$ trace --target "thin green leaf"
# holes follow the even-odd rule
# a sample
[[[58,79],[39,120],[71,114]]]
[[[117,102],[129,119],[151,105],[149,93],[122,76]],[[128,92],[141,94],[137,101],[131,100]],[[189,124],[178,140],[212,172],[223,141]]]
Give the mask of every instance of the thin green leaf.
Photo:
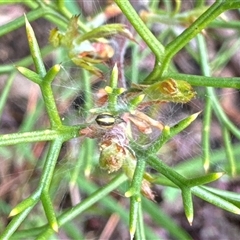
[[[95,189],[94,188],[95,192],[91,192],[91,195],[69,210],[68,210],[61,214],[61,215],[58,219],[59,226],[61,226],[66,223],[70,221],[76,217],[81,213],[91,206],[95,203],[103,199],[103,197],[107,195],[107,194],[115,189],[122,183],[126,180],[126,176],[123,174],[117,176],[109,183],[102,188]],[[45,226],[45,227],[39,237],[40,238],[48,239],[54,232],[53,231],[49,226]],[[111,201],[110,200],[109,204],[113,202]],[[115,206],[112,207],[116,207],[116,203]]]
[[[10,92],[14,79],[16,75],[16,72],[12,72],[9,76],[6,82],[4,88],[3,86],[1,90],[0,101],[0,119],[1,119],[3,111],[7,101],[8,96]]]
[[[230,88],[239,89],[240,87],[240,78],[238,77],[215,77],[211,76],[211,77],[196,75],[185,74],[168,72],[163,79],[167,78],[171,78],[181,80],[188,82],[192,86],[199,86],[203,87],[204,86],[208,87],[225,88]]]
[[[130,215],[129,224],[129,230],[131,238],[131,240],[134,238],[134,235],[136,231],[137,222],[138,218],[139,206],[140,202],[139,204],[139,196],[135,196],[137,195],[130,197],[130,210],[129,217]]]
[[[163,58],[165,49],[164,47],[153,34],[142,20],[139,15],[133,7],[129,1],[115,0],[115,2],[119,7],[120,8],[136,31],[142,38],[154,54],[155,55],[157,60],[156,63],[161,62]],[[160,68],[158,64],[156,64],[156,68]]]
[[[25,15],[25,17],[26,29],[29,46],[33,60],[36,70],[40,77],[44,77],[46,73],[46,70],[42,59],[41,54],[36,38],[33,30]]]
[[[135,233],[136,239],[145,239],[147,238],[145,232],[145,224],[144,220],[142,207],[142,203],[140,201],[139,205],[138,210],[137,228]]]
[[[44,208],[45,213],[47,217],[49,224],[54,231],[57,232],[58,232],[58,225],[54,210],[51,200],[50,196],[49,196],[48,192],[44,191],[41,196],[41,200]]]
[[[190,187],[192,187],[206,184],[214,181],[218,179],[224,175],[224,172],[219,172],[217,173],[212,173],[202,176],[190,179],[187,180],[187,185]]]
[[[109,84],[112,89],[114,89],[118,87],[118,73],[119,75],[118,71],[118,67],[116,63],[115,63],[112,71],[110,79],[110,83]]]
[[[25,200],[25,204],[24,201],[17,206],[17,212],[10,213],[12,217],[12,215],[17,214],[12,219],[10,223],[9,223],[0,237],[0,239],[9,239],[16,230],[21,224],[33,208],[38,201],[40,197],[41,192],[38,190],[37,189],[31,196]]]
[[[181,175],[175,171],[158,158],[157,156],[152,154],[153,155],[149,155],[147,159],[147,163],[153,168],[163,175],[171,181],[177,186],[181,189],[182,189],[185,187],[187,187],[186,178]]]
[[[189,225],[192,225],[194,213],[193,207],[192,196],[191,189],[189,188],[183,188],[181,189],[182,191],[182,195],[183,203],[185,214],[187,218],[189,223],[191,224]]]
[[[117,89],[118,85],[118,69],[117,64],[115,64],[112,71],[110,79],[110,84],[109,84],[112,89],[112,91],[109,95],[108,93],[108,102],[109,108],[111,112],[116,112],[116,108],[118,99],[118,95],[115,93],[115,89]]]
[[[171,236],[175,239],[181,239],[188,240],[192,239],[190,235],[183,229],[174,222],[174,219],[172,219],[156,204],[152,202],[145,199],[142,200],[144,210],[148,213],[154,223],[157,224],[168,231]]]
[[[223,132],[223,138],[226,150],[226,153],[229,164],[231,177],[232,176],[235,176],[237,171],[236,160],[234,155],[233,152],[231,141],[230,134],[227,128],[225,127],[224,126],[222,130]]]
[[[143,102],[144,98],[145,98],[145,94],[141,94],[131,99],[130,100],[128,106],[129,104],[129,110],[130,112],[136,108],[137,108],[138,105],[142,102]]]
[[[43,82],[51,83],[57,75],[60,70],[61,66],[58,64],[56,65],[55,65],[52,67],[51,68],[47,73],[43,79]]]
[[[59,134],[56,130],[45,130],[41,131],[37,131],[20,133],[14,133],[10,134],[0,135],[0,146],[5,146],[17,144],[22,143],[32,142],[41,141],[50,141],[56,139]]]
[[[202,149],[203,153],[202,155],[203,161],[203,165],[205,172],[207,172],[209,171],[210,163],[210,127],[212,116],[212,106],[210,98],[206,97],[205,96],[206,101],[205,102],[205,108],[203,116],[203,121],[202,140]]]
[[[202,187],[195,187],[191,188],[192,193],[200,198],[201,198],[206,201],[216,206],[225,210],[236,214],[240,214],[240,208],[236,207],[235,205],[219,196],[209,191]]]
[[[9,215],[9,217],[15,216],[16,215],[22,212],[27,209],[27,208],[32,207],[37,203],[38,199],[34,199],[31,197],[28,198],[24,200],[12,209],[12,210]]]
[[[148,152],[149,154],[157,152],[163,145],[165,143],[170,139],[182,131],[187,127],[197,118],[200,113],[201,112],[199,112],[189,116],[182,120],[171,128],[168,126],[164,126],[162,133],[162,134],[155,142],[150,148],[149,146]]]
[[[203,186],[201,187],[215,194],[232,203],[238,207],[239,209],[240,207],[240,194],[238,193],[227,191],[219,189],[217,189],[210,187]]]
[[[198,113],[193,114],[182,120],[178,123],[172,127],[170,129],[170,134],[171,138],[177,134],[182,131],[192,123],[198,116],[201,112],[196,112]]]
[[[27,216],[31,211],[33,209],[34,205],[31,206],[20,213],[18,215],[14,216],[10,223],[7,226],[4,230],[4,232],[0,235],[0,239],[11,239],[11,237],[15,231],[16,231]]]
[[[24,76],[30,80],[38,84],[41,84],[42,80],[42,78],[35,72],[31,70],[24,67],[16,67],[19,72]]]

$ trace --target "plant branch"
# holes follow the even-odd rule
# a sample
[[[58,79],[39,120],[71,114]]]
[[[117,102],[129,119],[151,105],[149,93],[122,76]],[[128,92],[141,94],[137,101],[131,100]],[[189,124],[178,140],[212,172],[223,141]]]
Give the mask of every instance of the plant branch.
[[[231,88],[240,89],[240,78],[238,77],[213,77],[196,75],[192,75],[176,73],[171,73],[169,72],[161,78],[159,79],[165,79],[172,78],[176,80],[183,80],[187,82],[193,86],[203,86],[207,87],[226,88]]]
[[[127,18],[131,24],[142,38],[154,54],[157,60],[155,60],[161,63],[164,55],[164,46],[160,43],[141,19],[128,0],[114,0],[115,2],[119,7]]]

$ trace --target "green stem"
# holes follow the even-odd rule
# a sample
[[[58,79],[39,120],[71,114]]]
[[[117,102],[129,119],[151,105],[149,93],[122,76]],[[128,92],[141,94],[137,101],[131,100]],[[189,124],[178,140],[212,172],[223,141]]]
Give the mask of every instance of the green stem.
[[[144,211],[144,212],[148,213],[151,219],[151,222],[153,222],[162,228],[168,230],[168,232],[171,236],[171,239],[186,240],[193,240],[189,234],[183,228],[173,221],[173,220],[170,216],[166,214],[164,209],[160,208],[159,205],[145,199],[143,199],[142,203]]]
[[[163,77],[158,80],[163,79],[172,78],[178,80],[183,80],[189,83],[190,85],[195,86],[215,87],[218,88],[231,88],[240,89],[240,78],[232,77],[211,77],[194,75],[182,74],[176,73],[172,73],[168,72],[166,75],[162,76]]]
[[[1,25],[0,32],[0,37],[6,34],[19,28],[25,24],[24,16],[22,16],[2,26]],[[30,12],[26,14],[26,16],[29,21],[33,21],[43,16],[46,12],[44,9],[40,8],[33,10]]]
[[[85,176],[89,177],[90,173],[91,174],[93,167],[93,163],[94,157],[92,155],[92,150],[96,148],[95,143],[93,140],[94,139],[90,139],[86,138],[82,146],[83,149],[84,147],[85,153],[84,158],[82,159],[83,161],[81,162],[82,166],[84,162],[84,170]]]
[[[130,198],[130,205],[129,222],[129,230],[131,238],[132,239],[133,239],[136,231],[137,225],[137,221],[139,217],[138,215],[139,211],[139,208],[140,202],[138,198],[139,197],[135,195]]]
[[[65,6],[65,1],[63,0],[57,0],[56,3],[57,6],[59,10],[62,14],[68,18],[71,18],[72,15],[71,12],[69,12],[67,8]]]
[[[37,2],[39,1],[25,1],[24,4],[28,7],[32,9],[35,9],[39,7],[41,5]],[[17,0],[13,2],[18,2],[22,4],[23,2],[21,0]]]
[[[240,27],[240,23],[239,21],[235,21],[233,20],[229,21],[219,20],[220,21],[214,20],[216,21],[211,22],[208,27],[211,28],[224,28],[235,29],[239,29]]]
[[[188,187],[183,187],[185,188],[181,188],[182,194],[182,198],[185,214],[187,218],[189,223],[190,223],[191,226],[192,224],[192,223],[194,215],[193,205],[191,189]]]
[[[170,167],[164,164],[159,158],[152,154],[152,155],[148,157],[147,162],[148,164],[156,170],[161,173],[171,181],[177,186],[180,188],[184,188],[187,186],[186,181],[186,179],[181,175],[175,171]]]
[[[53,23],[59,27],[65,29],[67,26],[68,18],[69,20],[70,16],[66,18],[59,12],[61,12],[54,3],[50,4],[43,1],[39,1],[38,5],[34,4],[30,1],[23,3],[26,5],[30,8],[34,10],[33,11],[39,8],[39,9],[43,9],[45,11],[42,17]]]
[[[225,210],[236,214],[240,214],[240,209],[229,201],[224,199],[217,195],[211,192],[205,187],[200,187],[196,186],[196,187],[191,188],[192,193],[196,196],[216,206]]]
[[[240,139],[240,132],[238,128],[231,122],[222,108],[222,107],[219,102],[214,91],[214,89],[210,88],[208,91],[209,98],[211,99],[211,102],[214,107],[214,109],[213,107],[215,113],[219,119],[235,136]]]
[[[7,101],[7,98],[11,89],[14,79],[16,75],[16,73],[14,70],[9,76],[5,84],[4,85],[3,89],[1,90],[0,103],[0,118],[1,120],[3,110],[5,105]]]
[[[205,102],[205,106],[203,124],[202,140],[203,152],[203,166],[206,172],[208,172],[210,165],[210,130],[212,111],[212,107],[211,100],[208,95],[209,92],[211,88],[207,87],[206,90]],[[205,40],[203,36],[198,34],[197,37],[198,44],[199,48],[200,62],[202,72],[204,76],[209,76],[211,75],[208,58],[207,52],[207,48]]]
[[[92,139],[86,138],[82,144],[81,147],[81,152],[84,148],[84,155],[82,155],[81,162],[81,164],[84,169],[85,176],[89,176],[91,172],[93,165],[92,149],[94,149],[94,142]],[[89,81],[90,77],[90,76],[89,72],[83,69],[82,72],[82,76],[83,88],[85,99],[84,111],[85,113],[89,113],[89,111],[93,106],[93,99],[92,95],[91,82]],[[84,167],[83,165],[84,163]]]
[[[10,216],[14,216],[9,224],[8,224],[3,233],[0,237],[0,239],[9,239],[10,236],[14,233],[36,204],[40,196],[41,192],[39,191],[35,191],[32,195],[23,201],[19,204],[11,211]],[[12,214],[13,211],[18,211],[14,213],[16,214]]]
[[[83,88],[85,99],[84,111],[87,112],[93,107],[93,101],[91,85],[91,81],[89,81],[90,77],[90,76],[89,72],[83,69],[82,70],[82,76]]]
[[[114,113],[117,112],[117,105],[118,95],[116,91],[119,89],[117,89],[118,85],[118,76],[119,76],[117,64],[115,62],[114,68],[113,66],[112,72],[110,78],[109,85],[112,90],[111,93],[108,94],[108,107],[110,111]]]
[[[41,7],[34,9],[26,14],[27,19],[31,22],[42,17],[44,17],[46,18],[57,25],[63,28],[66,28],[67,24],[66,19],[63,18],[63,16],[53,9],[52,9],[48,7]],[[0,37],[6,34],[19,28],[24,25],[25,21],[23,16],[22,16],[0,27]]]
[[[138,219],[137,224],[136,235],[136,239],[142,240],[140,239],[146,239],[144,224],[144,220],[142,206],[142,202],[139,203],[138,212]]]
[[[206,172],[209,170],[210,164],[210,127],[212,116],[212,108],[211,101],[209,97],[206,97],[205,103],[205,107],[203,117],[203,125],[202,136],[202,140],[203,162],[203,166]]]
[[[136,69],[138,69],[138,65],[140,61],[139,46],[135,44],[133,44],[132,47],[132,60],[131,69],[132,67],[131,74],[131,83],[133,83],[137,84],[139,81],[139,71]]]
[[[169,64],[169,63],[173,57],[178,52],[187,44],[189,43],[192,38],[193,38],[199,33],[212,21],[218,16],[226,9],[222,7],[222,1],[224,0],[217,0],[213,5],[209,7],[207,11],[202,14],[196,21],[181,34],[175,39],[166,46],[166,53],[161,67],[161,71],[160,74],[162,74],[167,71]]]
[[[134,172],[130,189],[125,193],[125,196],[130,196],[130,213],[129,218],[130,216],[129,223],[129,229],[131,237],[131,239],[133,239],[136,229],[137,225],[137,221],[139,217],[138,215],[139,211],[139,207],[141,199],[140,191],[141,189],[143,177],[145,169],[146,161],[145,163],[146,157],[141,154],[137,154],[137,159],[138,159],[136,167],[134,171]],[[130,168],[129,171],[131,171]]]
[[[79,215],[81,213],[91,206],[97,202],[105,196],[110,192],[117,188],[120,184],[124,182],[127,178],[124,174],[120,174],[115,177],[111,182],[103,187],[104,188],[99,189],[93,193],[87,198],[82,201],[74,207],[69,210],[65,212],[57,219],[58,221],[59,226],[61,226],[68,222],[69,222]],[[38,239],[48,239],[54,232],[49,226],[48,227],[44,229],[44,230],[40,236],[38,236]]]
[[[162,61],[164,54],[164,46],[160,43],[141,19],[130,3],[129,0],[114,0],[115,2],[119,7],[132,25],[148,46],[152,51],[156,57],[156,62],[162,62]]]
[[[49,194],[48,189],[46,189],[42,192],[41,197],[41,199],[44,210],[48,220],[48,222],[52,229],[56,232],[58,231],[58,225],[56,217],[53,206],[50,195]]]
[[[25,21],[27,37],[31,54],[36,70],[36,71],[39,75],[39,76],[43,78],[45,76],[46,72],[45,66],[44,65],[39,47],[37,40],[35,36],[35,34],[26,16],[25,17]]]
[[[209,24],[223,12],[230,9],[239,8],[240,6],[240,1],[233,1],[229,2],[229,1],[225,2],[224,0],[217,0],[213,5],[209,7],[207,11],[202,14],[196,21],[181,34],[175,39],[167,45],[165,50],[165,54],[161,59],[162,64],[160,69],[156,61],[156,63],[153,71],[144,81],[145,83],[156,80],[158,78],[162,77],[162,75],[166,74],[168,70],[169,64],[171,60],[176,54],[178,52],[193,38],[199,33]]]
[[[45,104],[46,108],[49,118],[52,130],[53,129],[57,129],[61,127],[62,125],[62,123],[56,106],[55,101],[51,87],[52,86],[48,83],[45,83],[43,82],[40,87],[41,87],[41,90]]]
[[[51,85],[52,82],[58,73],[60,69],[60,65],[55,65],[49,70],[43,79],[42,83],[40,85],[41,90],[43,97],[50,121],[51,127],[57,129],[61,127],[63,125],[62,124],[56,105],[52,90]]]
[[[236,164],[236,160],[234,155],[232,146],[231,141],[230,135],[228,129],[225,128],[227,127],[223,127],[222,132],[223,132],[223,136],[224,144],[226,149],[226,153],[230,168],[230,173],[232,177],[236,176],[237,169]]]
[[[10,238],[18,228],[23,222],[24,220],[31,211],[32,209],[35,205],[33,205],[17,215],[18,216],[15,216],[7,226],[4,231],[0,236],[0,239],[6,240],[12,238]]]
[[[35,142],[48,141],[54,140],[60,137],[62,139],[65,141],[72,138],[80,136],[79,131],[82,129],[86,127],[86,125],[77,125],[75,126],[65,126],[58,130],[48,130],[36,131],[20,133],[14,133],[10,134],[0,135],[0,146],[4,146],[13,145],[21,143]]]
[[[138,154],[137,152],[137,163],[136,168],[135,168],[133,177],[131,185],[130,190],[132,194],[132,196],[136,195],[140,195],[141,186],[145,169],[147,156],[143,156],[142,154]]]
[[[38,188],[39,189],[41,189],[47,192],[49,189],[50,184],[53,176],[53,174],[55,167],[63,141],[60,139],[56,139],[55,141],[51,142],[47,157],[45,161],[44,166],[42,173],[42,174]]]
[[[0,74],[5,73],[9,73],[16,70],[16,66],[26,67],[31,65],[32,63],[32,56],[28,56],[16,62],[10,63],[12,64],[1,65],[0,68]],[[47,45],[41,49],[41,53],[42,57],[44,57],[49,54],[49,53],[53,51],[53,47],[49,45]]]
[[[73,171],[71,173],[71,177],[69,182],[70,188],[78,187],[77,186],[77,181],[81,173],[80,169],[81,170],[83,163],[85,163],[85,159],[86,153],[86,147],[84,146],[86,143],[87,138],[86,138],[81,145],[81,149],[79,149],[79,155],[76,161]],[[84,174],[87,176],[89,176],[90,172],[87,173],[89,174]]]
[[[4,146],[13,145],[21,143],[46,141],[50,141],[56,139],[59,135],[59,131],[53,130],[44,130],[40,131],[36,131],[20,133],[14,133],[10,134],[0,135],[0,146]]]

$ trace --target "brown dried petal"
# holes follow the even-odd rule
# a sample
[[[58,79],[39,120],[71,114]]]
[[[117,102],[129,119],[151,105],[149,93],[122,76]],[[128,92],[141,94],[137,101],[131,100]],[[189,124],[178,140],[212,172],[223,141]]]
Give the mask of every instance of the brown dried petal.
[[[143,195],[144,196],[149,199],[153,201],[156,201],[154,200],[155,196],[152,191],[150,187],[150,183],[145,179],[143,179],[141,188],[141,192]]]

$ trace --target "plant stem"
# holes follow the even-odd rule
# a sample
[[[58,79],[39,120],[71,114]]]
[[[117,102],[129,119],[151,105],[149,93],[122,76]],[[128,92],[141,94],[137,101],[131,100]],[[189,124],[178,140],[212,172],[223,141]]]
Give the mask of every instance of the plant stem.
[[[158,72],[155,68],[158,68],[157,64],[154,69],[155,74],[153,75],[154,74],[149,75],[145,81],[146,82],[157,77],[160,77],[168,71],[169,64],[174,55],[178,52],[193,38],[199,33],[211,22],[216,18],[223,12],[229,9],[237,8],[240,7],[240,1],[228,2],[227,3],[223,0],[217,0],[213,5],[209,7],[207,11],[202,14],[196,21],[181,34],[175,39],[167,45],[165,50],[165,54],[162,60],[162,63],[161,68]]]
[[[44,81],[42,85],[41,83],[41,89],[45,104],[48,114],[52,130],[53,129],[57,129],[61,127],[62,125],[62,123],[56,106],[55,101],[51,87],[52,86],[48,83],[44,84]]]
[[[12,62],[11,64],[1,65],[0,68],[0,74],[4,73],[8,73],[16,70],[16,67],[20,66],[22,67],[26,67],[32,64],[32,56],[28,56],[16,62]],[[49,54],[49,53],[53,51],[53,47],[49,45],[47,45],[41,49],[41,53],[42,57],[44,57]]]
[[[236,177],[237,169],[236,159],[233,152],[232,143],[229,131],[226,127],[223,127],[222,131],[224,143],[226,150],[226,154],[229,164],[230,171],[230,175],[234,177],[235,175]]]
[[[240,132],[238,128],[231,122],[222,108],[218,100],[214,91],[212,88],[208,90],[208,93],[211,100],[212,104],[214,107],[214,111],[219,119],[222,123],[223,124],[239,139],[240,139]]]
[[[21,143],[33,142],[42,141],[47,141],[54,140],[59,134],[59,132],[55,130],[44,130],[42,131],[36,131],[20,133],[14,133],[10,134],[0,135],[0,146],[4,146],[13,145]]]
[[[130,3],[129,0],[114,0],[115,2],[119,7],[127,18],[131,24],[142,38],[154,54],[156,57],[156,62],[162,62],[164,51],[164,46],[160,43],[141,19]]]
[[[53,173],[57,159],[58,159],[59,153],[61,149],[62,144],[62,140],[56,139],[55,141],[51,142],[47,157],[44,166],[43,171],[38,188],[41,189],[48,190],[50,185],[53,174]]]
[[[221,5],[222,5],[222,0],[218,0],[220,1],[216,1],[213,5],[209,7],[207,11],[206,11],[189,27],[181,34],[166,46],[166,52],[161,68],[161,74],[162,74],[167,71],[167,69],[169,65],[169,63],[173,57],[178,52],[193,38],[199,33],[213,20],[225,10]]]
[[[212,113],[212,107],[211,100],[208,95],[208,93],[211,88],[207,86],[206,90],[205,101],[205,106],[203,124],[202,138],[203,154],[203,166],[205,170],[205,172],[208,172],[210,165],[210,129]],[[204,76],[211,76],[207,52],[207,48],[205,40],[203,36],[201,35],[197,35],[200,59],[201,70],[202,70]]]
[[[15,216],[7,226],[4,231],[0,236],[0,239],[11,239],[12,234],[15,232],[22,223],[27,216],[31,211],[34,206],[28,208],[27,209]]]
[[[12,85],[13,82],[16,75],[16,73],[14,70],[9,76],[5,84],[4,85],[3,89],[1,90],[0,103],[0,118],[1,120],[3,110],[5,105],[7,101],[7,98],[11,89]]]
[[[58,219],[59,226],[61,226],[66,223],[70,221],[76,217],[81,213],[108,194],[110,192],[117,188],[120,184],[124,182],[127,178],[124,174],[120,174],[115,177],[110,183],[99,189],[93,193],[87,198],[82,201],[74,207],[67,211],[62,214]],[[54,232],[48,225],[44,230],[40,236],[38,236],[38,239],[48,239]]]
[[[0,32],[0,37],[6,34],[19,28],[25,24],[24,16],[22,16],[2,26],[1,25]],[[33,10],[25,15],[28,17],[26,18],[30,21],[33,21],[41,17],[45,14],[45,10],[41,8],[40,8]]]
[[[40,131],[35,131],[20,133],[16,133],[0,135],[0,146],[4,146],[13,145],[21,143],[36,142],[46,141],[50,141],[55,139],[59,137],[63,139],[66,141],[72,138],[77,137],[79,136],[79,132],[81,129],[86,127],[86,125],[77,125],[75,126],[63,126],[61,129],[57,130],[48,130],[48,129]]]
[[[180,188],[183,188],[187,186],[186,179],[181,175],[175,171],[170,167],[165,164],[161,161],[160,161],[158,157],[153,154],[152,155],[148,157],[147,162],[150,166],[156,170],[161,173],[165,176],[177,186]]]
[[[239,89],[240,87],[240,78],[234,77],[212,77],[196,75],[192,75],[176,73],[171,73],[169,72],[161,78],[159,79],[165,79],[172,78],[176,80],[183,80],[187,82],[193,86],[203,86],[207,87],[226,88],[232,88]]]

